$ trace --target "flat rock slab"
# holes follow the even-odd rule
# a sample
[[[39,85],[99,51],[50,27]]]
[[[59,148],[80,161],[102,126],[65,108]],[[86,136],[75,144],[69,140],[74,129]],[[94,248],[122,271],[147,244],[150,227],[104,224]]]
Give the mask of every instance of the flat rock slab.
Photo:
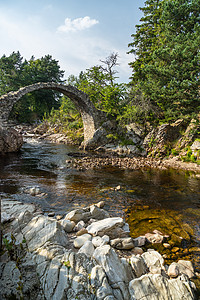
[[[94,222],[90,225],[87,227],[88,233],[92,234],[94,236],[99,235],[97,236],[102,236],[106,234],[107,235],[109,236],[109,232],[116,228],[120,228],[124,226],[125,223],[124,222],[122,218],[118,217],[115,217],[111,218],[106,218],[106,219],[95,222]]]

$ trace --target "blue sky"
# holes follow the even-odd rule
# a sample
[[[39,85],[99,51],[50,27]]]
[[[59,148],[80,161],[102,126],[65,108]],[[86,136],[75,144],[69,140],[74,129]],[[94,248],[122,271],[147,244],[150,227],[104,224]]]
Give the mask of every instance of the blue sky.
[[[29,59],[33,54],[37,59],[49,53],[54,59],[58,60],[61,67],[65,72],[65,79],[71,74],[78,75],[80,72],[100,63],[100,59],[104,59],[113,52],[118,52],[119,56],[119,61],[118,74],[120,82],[127,82],[131,74],[131,70],[128,63],[134,59],[133,55],[127,54],[128,48],[128,44],[132,41],[131,34],[135,32],[135,25],[139,23],[142,13],[138,8],[144,6],[144,0],[27,0],[0,0],[0,56],[4,55],[9,55],[14,51],[19,51],[24,58]]]

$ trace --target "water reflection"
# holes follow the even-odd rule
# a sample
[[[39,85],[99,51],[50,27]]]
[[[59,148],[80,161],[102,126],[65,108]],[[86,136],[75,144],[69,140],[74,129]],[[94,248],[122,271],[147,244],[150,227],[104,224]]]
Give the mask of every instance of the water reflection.
[[[124,217],[128,217],[128,212],[134,211],[139,206],[141,207],[147,205],[151,209],[170,210],[182,215],[185,219],[194,229],[194,238],[196,243],[200,245],[200,180],[196,179],[191,174],[170,170],[166,171],[162,171],[151,170],[147,171],[129,170],[123,170],[116,168],[107,167],[99,170],[78,171],[66,165],[66,159],[72,159],[68,154],[71,152],[78,152],[77,148],[59,144],[52,144],[35,140],[28,140],[18,154],[11,154],[0,157],[0,193],[5,197],[9,196],[10,198],[26,202],[33,202],[39,204],[45,212],[55,211],[59,214],[78,206],[86,206],[91,203],[95,203],[101,200],[105,200],[107,209],[114,215],[118,214]],[[23,189],[31,186],[39,186],[41,192],[48,194],[43,197],[36,197],[23,193]],[[119,190],[114,190],[115,186],[120,186]]]

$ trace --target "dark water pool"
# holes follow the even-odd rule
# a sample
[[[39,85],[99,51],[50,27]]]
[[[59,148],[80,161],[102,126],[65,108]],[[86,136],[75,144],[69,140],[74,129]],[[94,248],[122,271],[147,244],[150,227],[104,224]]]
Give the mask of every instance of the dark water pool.
[[[77,171],[71,167],[66,166],[66,159],[71,159],[69,153],[78,151],[77,148],[60,144],[53,144],[39,141],[29,138],[21,150],[18,154],[11,154],[0,157],[0,195],[4,198],[9,198],[31,203],[31,202],[39,204],[45,213],[54,211],[58,214],[63,214],[75,207],[80,206],[86,206],[104,199],[106,203],[106,207],[112,215],[119,215],[127,219],[131,227],[132,235],[143,234],[149,230],[157,229],[164,230],[166,234],[176,230],[178,235],[178,227],[184,229],[189,225],[187,232],[190,236],[191,242],[185,246],[194,249],[187,253],[194,259],[195,265],[199,268],[200,260],[200,180],[188,172],[183,172],[172,170],[163,171],[151,170],[140,171],[130,170],[123,170],[115,168],[104,168],[100,170]],[[32,196],[24,192],[26,188],[32,187],[37,185],[46,196]]]

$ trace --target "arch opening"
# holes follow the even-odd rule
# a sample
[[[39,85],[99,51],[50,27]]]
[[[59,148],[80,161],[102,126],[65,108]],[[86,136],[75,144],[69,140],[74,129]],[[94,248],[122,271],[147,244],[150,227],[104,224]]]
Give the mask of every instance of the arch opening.
[[[13,92],[9,92],[9,93],[0,97],[0,116],[1,122],[9,120],[8,119],[11,111],[15,103],[23,96],[31,92],[44,89],[48,89],[55,90],[63,94],[71,99],[80,113],[83,121],[84,133],[84,141],[87,141],[93,137],[94,133],[106,118],[106,113],[96,109],[92,102],[90,100],[88,95],[74,87],[69,85],[64,85],[50,82],[48,83],[39,83],[27,86],[21,88],[17,91]]]

